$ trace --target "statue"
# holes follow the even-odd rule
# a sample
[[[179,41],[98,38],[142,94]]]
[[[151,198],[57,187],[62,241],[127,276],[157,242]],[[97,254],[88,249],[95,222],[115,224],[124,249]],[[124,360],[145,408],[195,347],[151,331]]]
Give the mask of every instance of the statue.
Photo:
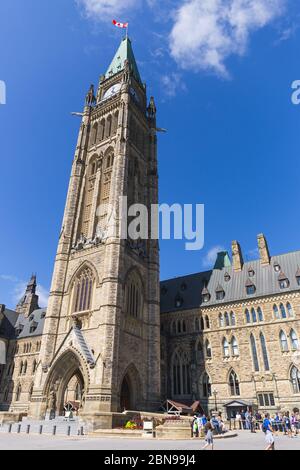
[[[156,113],[157,111],[154,99],[154,97],[152,97],[151,96],[149,105],[147,109],[148,115],[150,118],[154,118],[156,117]]]
[[[94,92],[94,85],[91,85],[91,86],[86,96],[86,100],[85,102],[87,106],[93,106],[96,102],[96,100]]]
[[[75,250],[79,250],[83,249],[83,248],[87,241],[86,236],[85,238],[84,234],[81,234],[75,246]]]

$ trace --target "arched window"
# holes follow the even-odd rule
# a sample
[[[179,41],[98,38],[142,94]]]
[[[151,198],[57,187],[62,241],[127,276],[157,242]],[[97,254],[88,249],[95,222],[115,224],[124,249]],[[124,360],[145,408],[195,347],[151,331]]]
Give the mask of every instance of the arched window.
[[[229,348],[229,344],[226,338],[224,338],[222,343],[223,349],[223,356],[225,357],[229,357],[230,355]]]
[[[211,357],[212,359],[212,352],[210,343],[207,339],[205,345],[205,347],[206,357],[210,359]]]
[[[25,361],[23,369],[23,375],[26,375],[27,371],[27,361]]]
[[[22,390],[20,383],[17,387],[16,392],[16,402],[19,402],[20,400],[21,395],[22,391]]]
[[[254,369],[257,373],[259,370],[259,365],[257,351],[255,338],[254,337],[252,333],[250,336],[250,340],[252,356],[254,368]]]
[[[236,313],[232,312],[230,314],[230,320],[231,326],[235,326],[236,324],[235,314]]]
[[[196,347],[196,359],[198,363],[202,362],[203,360],[203,347],[201,341],[202,340],[198,340]]]
[[[283,352],[287,352],[288,350],[288,343],[286,335],[282,330],[280,333],[280,337],[281,349]]]
[[[204,324],[204,320],[202,316],[201,315],[200,322],[201,326],[201,330],[204,330],[205,328]]]
[[[98,125],[99,124],[95,123],[92,128],[91,132],[90,141],[90,146],[92,146],[96,144],[97,142],[98,129]]]
[[[191,391],[190,378],[190,367],[188,355],[182,351],[178,351],[180,352],[176,352],[173,358],[172,370],[173,376],[173,394],[176,396],[185,395],[189,395]]]
[[[34,375],[36,371],[37,367],[37,363],[36,360],[34,360],[32,370],[32,375]]]
[[[293,389],[293,392],[296,394],[300,393],[300,371],[294,365],[291,370],[290,377]]]
[[[23,374],[23,361],[21,361],[19,371],[19,376]]]
[[[176,322],[174,321],[172,322],[171,331],[172,335],[176,335]]]
[[[294,317],[294,314],[293,309],[290,303],[288,302],[286,305],[287,310],[288,314],[288,317]]]
[[[287,318],[287,316],[285,308],[283,304],[281,302],[280,307],[280,311],[282,320],[283,319]]]
[[[291,345],[293,350],[298,350],[299,348],[299,343],[298,338],[296,333],[293,329],[290,331],[290,335]]]
[[[86,267],[81,270],[75,280],[73,286],[73,304],[72,313],[77,313],[90,310],[92,307],[92,299],[93,291],[94,277],[92,272],[90,268]]]
[[[238,356],[239,354],[238,344],[236,339],[234,336],[231,341],[231,345],[232,353],[233,356]]]
[[[280,316],[278,308],[276,304],[274,304],[273,307],[274,318],[277,319],[281,318],[280,317]]]
[[[222,313],[220,313],[219,316],[219,325],[220,327],[224,327],[224,318]]]
[[[225,325],[226,327],[230,326],[229,314],[226,312],[225,311],[224,317],[225,321]]]
[[[126,299],[125,303],[127,316],[128,315],[135,318],[142,318],[143,310],[143,298],[142,291],[143,293],[142,283],[139,275],[134,271],[129,276],[126,285]]]
[[[267,350],[265,338],[263,334],[264,333],[260,333],[260,340],[262,352],[263,357],[264,365],[265,370],[268,371],[270,370],[269,362]]]
[[[116,133],[118,128],[118,124],[119,112],[117,111],[114,115],[113,119],[113,123],[112,134],[115,135]]]
[[[113,116],[109,115],[106,121],[106,128],[105,137],[107,138],[111,136],[112,132],[112,117]]]
[[[256,312],[254,308],[252,308],[251,311],[252,322],[255,323],[257,322],[257,317]]]
[[[182,332],[185,333],[186,333],[187,329],[186,328],[186,323],[184,319],[182,322]]]
[[[177,322],[177,333],[180,334],[181,334],[182,331],[181,326],[181,322],[179,319]]]
[[[205,323],[206,329],[210,329],[210,321],[208,316],[206,314],[205,319]]]
[[[207,373],[205,372],[203,376],[202,382],[203,390],[202,388],[203,397],[207,398],[212,396],[211,386],[211,382],[209,377]]]
[[[245,319],[247,324],[249,324],[251,320],[250,319],[250,314],[248,309],[246,309],[245,314]]]
[[[258,318],[259,322],[260,322],[264,321],[263,314],[261,307],[258,307],[257,310]]]
[[[230,392],[231,396],[235,396],[240,395],[240,390],[239,381],[237,376],[235,372],[233,370],[230,372],[229,379],[229,384]]]
[[[201,327],[200,325],[200,321],[198,317],[195,319],[195,331],[198,331],[196,332],[200,331]]]

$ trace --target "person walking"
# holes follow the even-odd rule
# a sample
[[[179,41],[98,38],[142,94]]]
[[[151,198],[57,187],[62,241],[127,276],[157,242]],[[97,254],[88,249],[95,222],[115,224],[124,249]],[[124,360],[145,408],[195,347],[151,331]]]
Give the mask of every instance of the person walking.
[[[192,423],[193,437],[193,438],[197,438],[199,435],[198,420],[196,415],[195,415]]]
[[[212,426],[210,422],[207,422],[205,426],[205,439],[206,443],[202,449],[203,450],[207,449],[209,447],[212,449],[210,450],[214,450],[213,437],[213,431]]]
[[[275,442],[273,434],[273,430],[271,425],[270,416],[269,414],[265,414],[265,417],[263,421],[262,428],[262,429],[265,434],[265,440],[267,444],[267,447],[264,449],[267,450],[275,450]]]

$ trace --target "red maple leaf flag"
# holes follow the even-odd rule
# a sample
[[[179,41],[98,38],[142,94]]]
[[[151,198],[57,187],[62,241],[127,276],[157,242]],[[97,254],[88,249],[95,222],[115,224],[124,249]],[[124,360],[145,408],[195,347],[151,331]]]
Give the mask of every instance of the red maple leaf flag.
[[[128,28],[129,23],[124,23],[118,22],[115,20],[112,21],[112,22],[116,27],[125,29]]]

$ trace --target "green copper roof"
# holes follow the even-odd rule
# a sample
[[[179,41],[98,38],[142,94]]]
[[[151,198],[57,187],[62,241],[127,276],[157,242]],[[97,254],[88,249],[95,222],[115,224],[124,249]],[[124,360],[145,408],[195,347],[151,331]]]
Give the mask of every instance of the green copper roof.
[[[223,252],[218,253],[214,268],[215,269],[222,269],[227,267],[231,267],[231,261],[229,257],[228,252],[225,251]]]
[[[128,60],[132,68],[133,77],[134,76],[138,82],[142,83],[134,55],[130,39],[128,38],[124,38],[121,43],[105,75],[106,79],[110,78],[124,69],[124,64],[125,60]]]

